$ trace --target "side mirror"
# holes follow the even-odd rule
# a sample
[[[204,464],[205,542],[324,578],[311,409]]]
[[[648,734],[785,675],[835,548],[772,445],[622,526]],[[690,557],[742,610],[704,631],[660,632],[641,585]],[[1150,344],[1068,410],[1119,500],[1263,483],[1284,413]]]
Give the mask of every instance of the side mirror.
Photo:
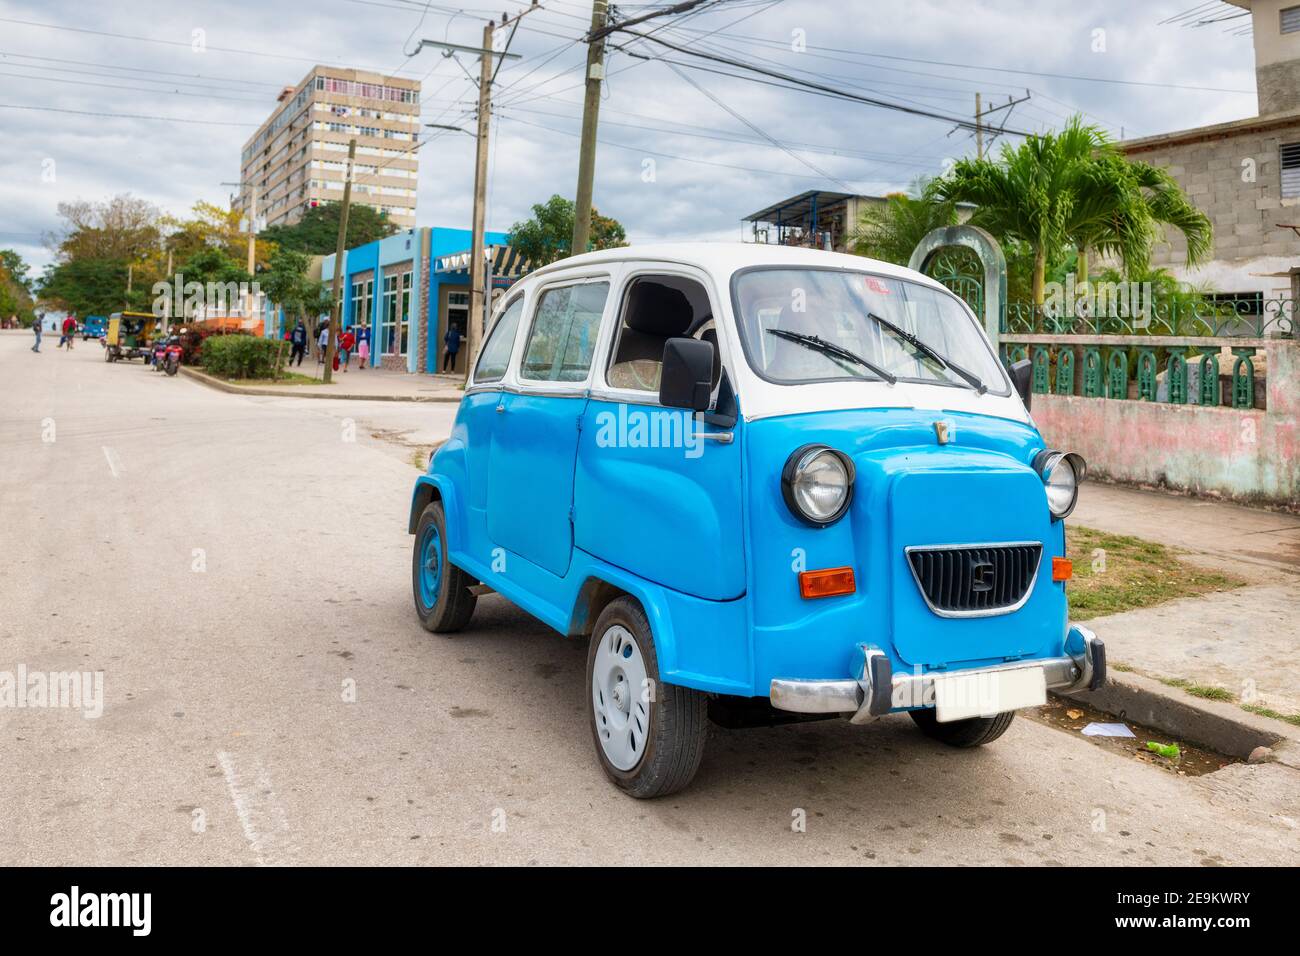
[[[1028,359],[1023,359],[1010,366],[1010,372],[1016,390],[1028,410],[1031,406],[1032,396],[1032,362]]]
[[[712,389],[712,372],[714,360],[714,346],[709,342],[687,337],[668,339],[664,346],[659,395],[660,404],[669,407],[686,408],[699,412],[707,411],[710,405]]]

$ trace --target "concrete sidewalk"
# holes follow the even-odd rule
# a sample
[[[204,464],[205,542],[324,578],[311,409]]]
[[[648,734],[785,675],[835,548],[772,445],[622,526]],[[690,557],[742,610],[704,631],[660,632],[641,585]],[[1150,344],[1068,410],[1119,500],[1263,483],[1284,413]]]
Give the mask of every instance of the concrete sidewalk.
[[[1235,574],[1251,582],[1248,586],[1099,618],[1088,623],[1106,643],[1109,661],[1150,677],[1224,689],[1236,698],[1237,703],[1265,707],[1283,714],[1300,714],[1300,555],[1300,517],[1237,505],[1091,482],[1082,487],[1079,505],[1069,523],[1156,542],[1185,552],[1189,561]]]
[[[1300,515],[1251,508],[1231,503],[1151,491],[1098,482],[1085,482],[1080,491],[1079,504],[1067,523],[1140,538],[1193,553],[1197,562],[1263,581],[1278,580],[1270,571],[1281,571],[1300,576]]]
[[[463,375],[434,375],[400,372],[376,368],[366,368],[363,372],[355,365],[347,372],[340,370],[334,373],[332,384],[320,382],[323,366],[306,361],[302,366],[291,369],[294,373],[308,375],[318,380],[318,384],[277,384],[263,381],[247,385],[218,379],[204,373],[201,368],[182,367],[181,372],[211,387],[237,394],[345,400],[459,403],[462,396]]]

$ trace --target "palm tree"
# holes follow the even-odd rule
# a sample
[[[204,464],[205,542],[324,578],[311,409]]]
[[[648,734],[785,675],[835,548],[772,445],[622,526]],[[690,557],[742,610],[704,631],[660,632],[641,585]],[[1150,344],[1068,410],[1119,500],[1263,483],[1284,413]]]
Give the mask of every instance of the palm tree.
[[[870,205],[862,214],[858,224],[849,237],[849,248],[853,253],[903,265],[907,264],[913,251],[932,229],[958,224],[957,202],[941,198],[937,192],[937,180],[924,178],[915,181],[906,193],[895,193],[887,196],[884,203]]]
[[[1208,218],[1190,203],[1175,180],[1162,169],[1128,160],[1104,132],[1075,116],[1060,132],[1029,136],[1016,148],[1004,144],[998,159],[958,160],[950,174],[934,184],[937,196],[944,200],[972,202],[978,207],[971,220],[1002,239],[1027,242],[1033,254],[1032,297],[1036,308],[1043,305],[1045,274],[1049,263],[1059,262],[1068,248],[1077,248],[1080,277],[1086,282],[1090,249],[1122,260],[1129,272],[1145,269],[1162,224],[1169,224],[1186,235],[1188,265],[1202,261],[1212,247],[1212,228]]]

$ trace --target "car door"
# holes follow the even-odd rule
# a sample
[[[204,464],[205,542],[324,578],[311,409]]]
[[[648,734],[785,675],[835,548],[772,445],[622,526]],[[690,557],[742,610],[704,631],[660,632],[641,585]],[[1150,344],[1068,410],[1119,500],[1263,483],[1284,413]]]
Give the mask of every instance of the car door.
[[[665,268],[633,274],[623,283],[606,362],[593,379],[593,390],[584,414],[575,481],[575,545],[597,557],[674,590],[713,601],[739,598],[745,591],[746,558],[744,549],[740,429],[736,424],[658,404],[658,391],[664,342],[673,337],[691,335],[720,345],[711,325],[717,302],[704,277],[684,268]],[[715,367],[715,402],[726,357],[721,356]]]
[[[574,472],[580,424],[587,397],[589,378],[610,286],[608,274],[558,281],[536,291],[529,311],[531,318],[515,377],[515,387],[501,394],[492,431],[487,507],[489,536],[495,544],[559,577],[567,573],[573,548],[572,512]]]
[[[506,387],[506,378],[525,307],[525,295],[521,292],[507,303],[489,332],[479,355],[472,380],[458,416],[464,434],[467,484],[467,504],[479,517],[474,526],[482,532],[483,511],[487,508],[488,490],[491,478],[490,455],[492,435],[497,425],[498,413]]]

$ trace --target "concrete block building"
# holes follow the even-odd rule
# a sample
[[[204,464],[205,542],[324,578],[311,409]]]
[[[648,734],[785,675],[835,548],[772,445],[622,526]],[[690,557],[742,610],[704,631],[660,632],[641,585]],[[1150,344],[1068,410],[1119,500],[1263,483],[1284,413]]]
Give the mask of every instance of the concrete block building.
[[[1210,262],[1188,269],[1181,234],[1173,233],[1154,250],[1153,262],[1194,286],[1214,290],[1218,298],[1234,302],[1242,315],[1258,314],[1269,300],[1295,297],[1300,291],[1300,4],[1294,0],[1224,0],[1251,15],[1256,62],[1258,116],[1234,121],[1126,141],[1120,145],[1131,158],[1167,168],[1214,224],[1215,242]]]

